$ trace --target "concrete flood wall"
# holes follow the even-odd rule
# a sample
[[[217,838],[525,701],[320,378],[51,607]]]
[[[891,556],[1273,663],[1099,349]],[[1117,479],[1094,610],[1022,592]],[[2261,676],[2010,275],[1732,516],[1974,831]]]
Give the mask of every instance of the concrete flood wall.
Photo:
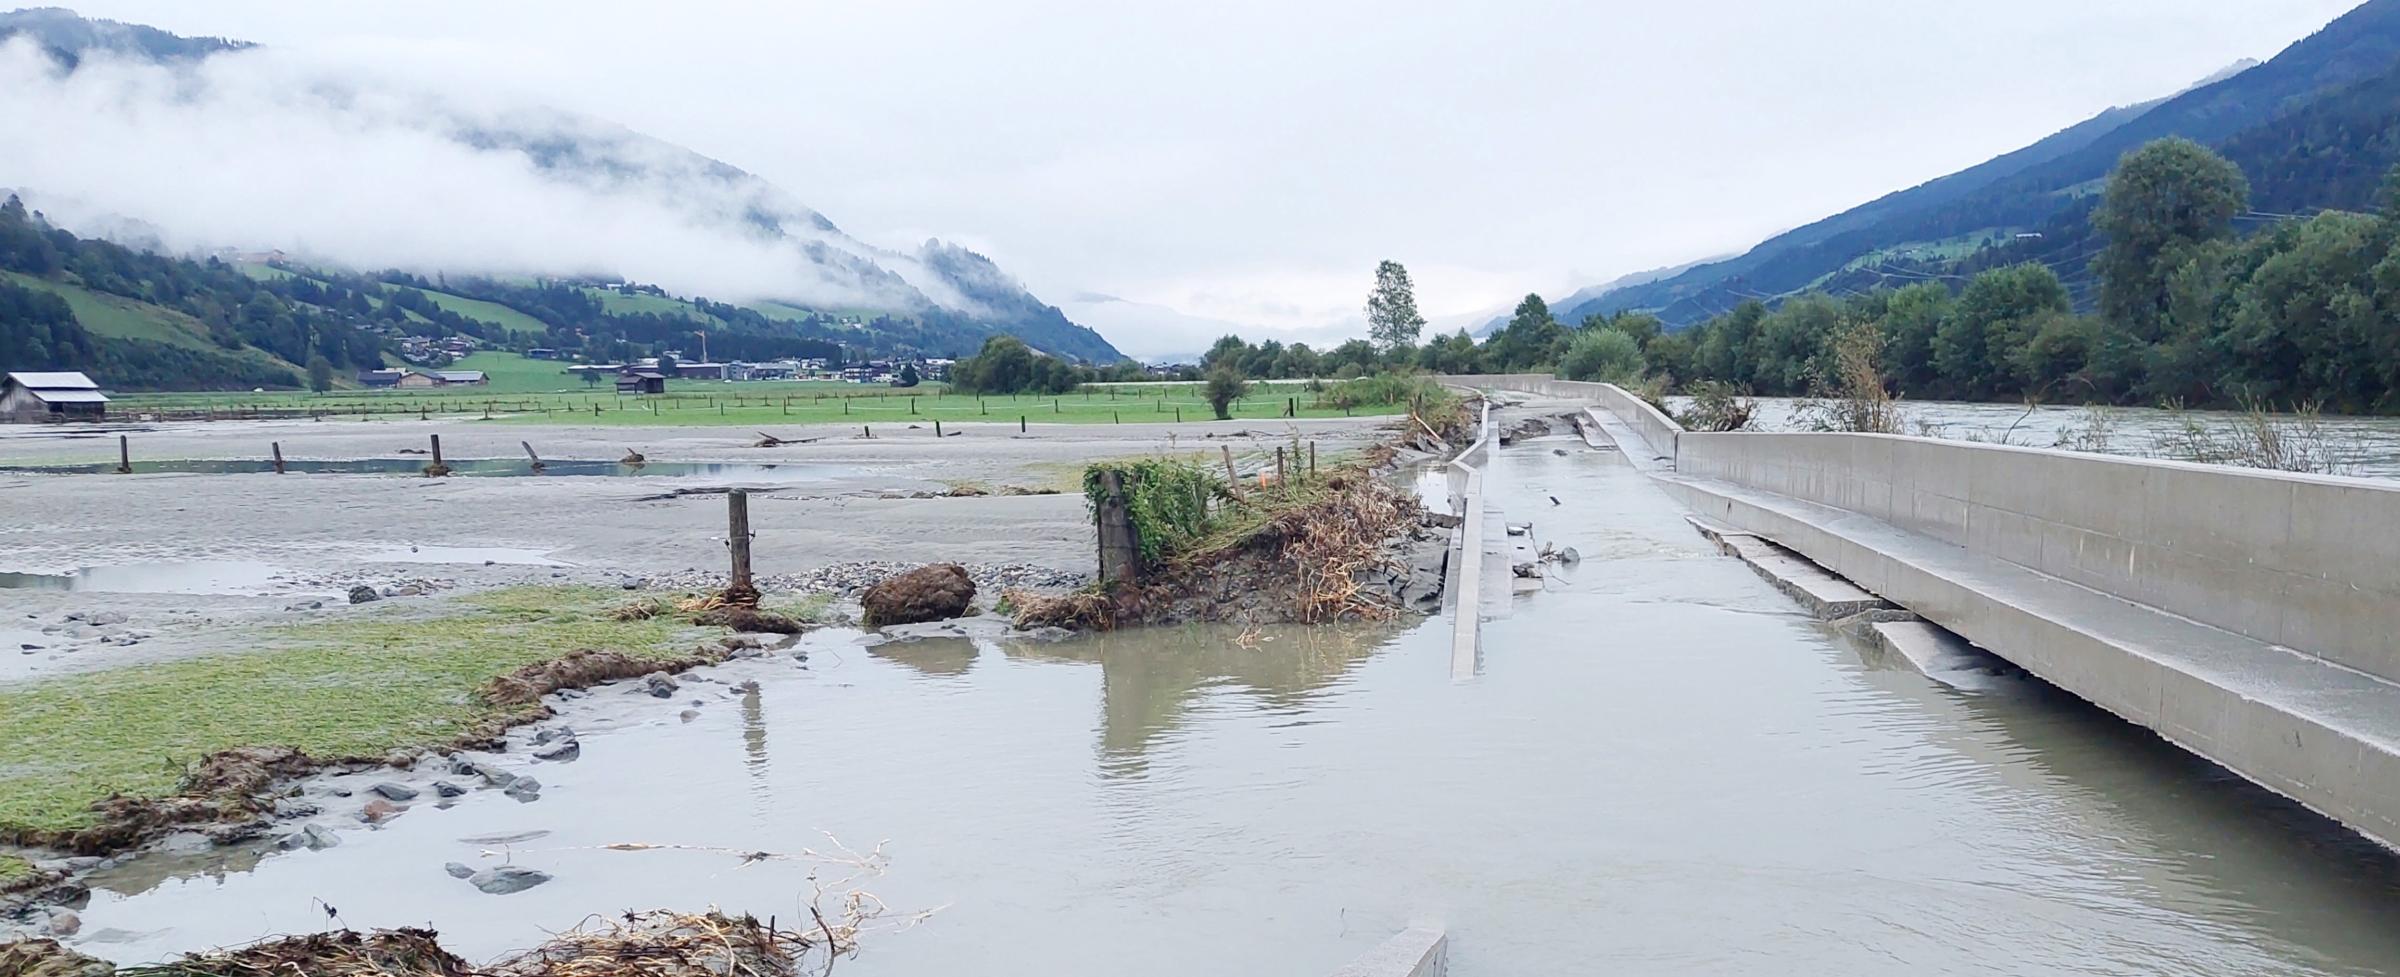
[[[1841,434],[1691,433],[1682,437],[1677,472],[1660,483],[1697,511],[1767,537],[2111,712],[2387,845],[2400,843],[2400,573],[2400,485],[1885,435]]]
[[[1858,434],[1694,433],[1683,436],[1678,471],[1847,510],[1984,555],[2268,643],[2285,646],[2391,681],[2400,681],[2400,484],[1895,436]]]

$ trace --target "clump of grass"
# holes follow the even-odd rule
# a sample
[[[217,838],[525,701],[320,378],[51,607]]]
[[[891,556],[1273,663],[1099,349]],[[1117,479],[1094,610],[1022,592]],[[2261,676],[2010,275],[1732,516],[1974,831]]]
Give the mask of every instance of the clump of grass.
[[[804,624],[821,625],[830,623],[831,609],[835,601],[835,595],[831,592],[817,592],[807,594],[791,595],[769,598],[762,604],[763,608]]]
[[[2357,447],[2324,423],[2320,405],[2312,403],[2297,404],[2289,416],[2277,416],[2264,401],[2245,401],[2241,412],[2228,425],[2212,426],[2193,415],[2182,416],[2180,428],[2157,439],[2159,454],[2180,460],[2298,473],[2345,474],[2352,470]]]
[[[33,864],[24,858],[0,853],[0,891],[5,891],[14,885],[33,876],[35,870]]]
[[[291,747],[315,757],[383,756],[395,750],[443,746],[508,712],[475,694],[485,683],[514,669],[587,648],[669,660],[690,626],[669,617],[620,622],[609,616],[614,594],[597,588],[523,587],[463,597],[442,617],[414,617],[397,608],[265,634],[267,648],[55,679],[0,691],[0,743],[9,744],[6,762],[0,764],[0,835],[75,831],[95,824],[94,802],[113,794],[158,798],[174,794],[190,764],[220,751],[249,746]]]
[[[1880,359],[1886,340],[1879,327],[1870,321],[1853,322],[1834,334],[1828,348],[1832,358],[1828,368],[1816,378],[1816,389],[1822,399],[1806,399],[1795,405],[1795,418],[1817,431],[1898,434],[1906,427],[1897,401],[1885,385]]]

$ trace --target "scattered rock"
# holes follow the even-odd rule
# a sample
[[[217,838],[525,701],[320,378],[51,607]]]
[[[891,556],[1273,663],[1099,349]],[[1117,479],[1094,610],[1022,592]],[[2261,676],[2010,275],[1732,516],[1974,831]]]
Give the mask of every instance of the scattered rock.
[[[473,873],[467,880],[478,889],[486,894],[505,895],[523,891],[550,881],[553,877],[537,870],[519,866],[500,866]]]
[[[564,762],[573,761],[580,756],[580,746],[578,741],[571,739],[538,750],[533,754],[536,759],[541,761]]]
[[[82,619],[85,623],[97,627],[102,627],[125,624],[129,619],[126,613],[115,611],[104,611],[85,614]]]
[[[868,589],[862,598],[866,626],[873,627],[953,619],[968,612],[978,588],[963,566],[945,563],[928,565],[894,576]]]
[[[662,672],[656,672],[645,676],[641,690],[652,696],[663,699],[673,697],[679,689],[679,685],[673,678]]]
[[[436,781],[431,785],[438,797],[450,798],[464,795],[468,790],[464,787],[448,781]]]
[[[531,741],[533,745],[545,745],[562,740],[573,740],[577,737],[575,733],[570,727],[556,726],[542,729],[536,732]]]
[[[332,830],[322,825],[310,823],[278,840],[278,847],[287,850],[321,850],[338,846],[340,842],[339,836]]]
[[[381,798],[376,798],[368,801],[364,806],[358,816],[360,820],[370,824],[379,824],[403,812],[406,808]]]
[[[462,879],[468,879],[475,874],[476,870],[462,863],[454,862],[445,863],[444,871],[453,878]]]
[[[679,713],[679,719],[683,722],[688,723],[696,719],[700,716],[700,712],[696,709],[685,709]]]
[[[518,780],[519,776],[507,771],[487,766],[479,766],[475,772],[484,780],[487,786],[506,788],[512,786]]]
[[[380,600],[381,596],[374,587],[363,585],[351,587],[348,593],[348,599],[351,604],[362,604]]]
[[[324,603],[320,600],[310,600],[292,604],[285,607],[285,611],[301,611],[322,609]]]
[[[51,935],[65,937],[75,935],[81,930],[82,922],[78,914],[71,910],[62,907],[53,909],[48,913],[47,928]]]
[[[644,583],[641,579],[633,577],[626,577],[621,579],[620,583],[621,589],[629,591],[637,590],[641,589]]]
[[[416,799],[420,793],[417,789],[394,782],[380,782],[368,788],[369,792],[395,802],[404,802]]]
[[[529,802],[538,799],[541,786],[538,780],[530,776],[518,776],[502,791],[505,795],[521,802]]]

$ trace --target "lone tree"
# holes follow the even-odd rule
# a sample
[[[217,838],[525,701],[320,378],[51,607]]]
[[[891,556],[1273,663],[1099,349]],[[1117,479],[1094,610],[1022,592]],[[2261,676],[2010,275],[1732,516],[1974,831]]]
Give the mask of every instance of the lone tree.
[[[2157,341],[2166,330],[2173,278],[2204,243],[2232,237],[2231,220],[2248,209],[2249,185],[2239,167],[2205,147],[2186,138],[2157,139],[2124,157],[2107,181],[2103,202],[2092,217],[2093,226],[2108,239],[2095,264],[2100,276],[2100,308],[2105,317],[2144,341]]]
[[[1377,348],[1385,352],[1414,345],[1426,321],[1419,313],[1413,294],[1413,284],[1405,267],[1395,261],[1383,260],[1377,268],[1375,288],[1368,298],[1366,310],[1372,340]]]
[[[893,386],[903,388],[912,388],[918,386],[921,382],[921,375],[914,363],[905,363],[901,367]]]
[[[321,354],[310,356],[307,364],[308,380],[311,391],[322,393],[332,390],[333,385],[333,367],[329,360]]]
[[[1230,411],[1232,404],[1247,393],[1248,385],[1242,377],[1229,368],[1221,367],[1209,373],[1205,387],[1205,395],[1219,420],[1231,419]]]

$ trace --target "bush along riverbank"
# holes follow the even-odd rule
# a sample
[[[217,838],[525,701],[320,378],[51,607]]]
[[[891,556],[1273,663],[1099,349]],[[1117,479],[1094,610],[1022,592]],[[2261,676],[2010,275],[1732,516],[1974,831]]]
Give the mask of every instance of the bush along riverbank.
[[[1285,445],[1278,464],[1253,474],[1199,461],[1168,458],[1090,465],[1085,476],[1086,501],[1100,529],[1101,582],[1066,595],[1011,590],[1002,601],[1020,627],[1100,629],[1215,620],[1252,625],[1390,620],[1407,613],[1439,610],[1450,542],[1445,523],[1391,477],[1406,468],[1447,456],[1468,426],[1468,403],[1445,393],[1408,419],[1394,437],[1358,458],[1319,469],[1300,443]]]

